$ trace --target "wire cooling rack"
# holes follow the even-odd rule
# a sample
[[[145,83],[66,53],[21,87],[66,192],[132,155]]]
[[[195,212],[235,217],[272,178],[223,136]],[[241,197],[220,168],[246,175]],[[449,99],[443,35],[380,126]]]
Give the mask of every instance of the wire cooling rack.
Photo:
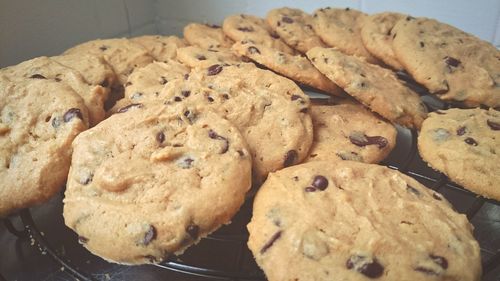
[[[174,257],[162,263],[153,265],[163,270],[175,271],[207,280],[265,280],[265,276],[255,263],[251,254],[247,247],[248,233],[245,227],[251,217],[251,209],[253,196],[249,196],[246,202],[231,224],[223,227],[215,233],[204,239],[197,245],[190,248],[181,257]],[[481,197],[451,182],[445,175],[432,170],[425,164],[418,154],[417,143],[417,132],[398,127],[397,146],[388,158],[382,164],[402,172],[414,178],[430,188],[443,194],[459,212],[464,213],[473,224],[478,213],[485,205],[500,207],[500,202]],[[79,260],[67,253],[62,252],[52,245],[61,243],[44,234],[45,229],[38,226],[29,209],[24,209],[17,215],[22,222],[23,228],[18,230],[9,219],[5,219],[4,224],[7,230],[21,240],[26,240],[39,249],[41,253],[53,259],[66,271],[79,280],[108,280],[96,274],[85,270],[85,264],[90,261]],[[479,240],[483,262],[483,275],[500,270],[500,245],[488,245],[483,241]],[[421,94],[424,102],[431,111],[451,107],[426,94],[418,85],[410,83],[409,86]],[[74,236],[72,241],[76,244],[76,235],[68,231],[68,236]],[[409,82],[408,78],[403,74],[399,73],[400,78]],[[484,234],[476,227],[475,236]],[[100,259],[89,254],[90,259]],[[500,229],[495,235],[500,237]],[[0,281],[4,280],[0,273]]]

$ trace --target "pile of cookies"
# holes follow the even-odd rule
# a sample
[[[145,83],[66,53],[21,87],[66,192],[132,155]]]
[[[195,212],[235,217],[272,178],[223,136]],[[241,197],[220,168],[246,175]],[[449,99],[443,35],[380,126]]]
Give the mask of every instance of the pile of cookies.
[[[0,70],[0,217],[45,201],[66,184],[64,210],[65,224],[79,234],[79,240],[88,250],[110,261],[127,264],[158,263],[186,249],[231,220],[245,200],[246,194],[253,187],[256,191],[248,245],[269,280],[362,280],[378,278],[386,280],[479,280],[481,273],[479,246],[472,235],[472,225],[440,195],[399,172],[378,165],[396,146],[397,125],[419,131],[418,144],[422,159],[454,181],[483,196],[500,200],[500,154],[496,151],[500,143],[500,97],[500,52],[488,43],[439,21],[387,12],[370,16],[352,9],[323,8],[310,15],[298,9],[282,8],[270,11],[265,19],[243,14],[226,17],[222,26],[192,23],[184,27],[184,39],[173,36],[144,36],[128,39],[95,40],[77,45],[59,56],[37,58]],[[429,114],[419,96],[395,73],[402,70],[440,99],[469,109],[440,110]],[[310,99],[296,83],[330,96],[329,100]]]

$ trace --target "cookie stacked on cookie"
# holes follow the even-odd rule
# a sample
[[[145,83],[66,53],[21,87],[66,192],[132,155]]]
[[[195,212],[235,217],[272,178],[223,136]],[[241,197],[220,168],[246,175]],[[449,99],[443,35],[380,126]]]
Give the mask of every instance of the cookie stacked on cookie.
[[[498,191],[492,187],[500,170],[495,159],[500,121],[498,111],[480,109],[439,111],[429,115],[418,94],[409,89],[393,70],[403,71],[444,100],[460,101],[466,106],[498,106],[499,52],[473,36],[433,20],[392,13],[370,15],[351,9],[322,8],[310,15],[298,9],[282,8],[270,11],[264,19],[244,14],[228,16],[221,26],[191,22],[184,29],[184,37],[151,35],[127,39],[100,39],[76,45],[60,56],[38,58],[0,70],[0,137],[2,166],[0,170],[0,217],[46,200],[66,183],[64,210],[65,223],[79,235],[79,241],[91,252],[113,262],[128,264],[158,263],[183,251],[231,220],[241,206],[251,185],[258,189],[250,229],[249,247],[270,280],[329,280],[336,276],[351,280],[371,278],[426,280],[478,280],[481,270],[479,251],[466,218],[454,212],[443,197],[406,176],[379,165],[396,146],[397,125],[421,132],[418,140],[421,157],[453,180],[482,195],[499,200]],[[310,87],[330,96],[332,102],[312,101],[296,83]],[[292,271],[287,265],[291,263],[297,265]]]

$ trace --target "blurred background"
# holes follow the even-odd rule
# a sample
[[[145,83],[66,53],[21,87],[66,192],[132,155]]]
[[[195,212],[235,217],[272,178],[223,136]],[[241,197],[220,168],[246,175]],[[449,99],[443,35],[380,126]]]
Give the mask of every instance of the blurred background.
[[[0,68],[42,55],[55,55],[78,43],[96,38],[127,37],[148,34],[181,35],[183,26],[190,22],[205,22],[219,25],[227,15],[245,13],[263,16],[272,8],[287,6],[300,8],[310,13],[318,8],[327,6],[356,8],[367,13],[387,11],[396,11],[413,15],[431,17],[458,27],[500,47],[500,0],[481,0],[477,1],[461,0],[452,1],[434,0],[411,1],[407,0],[336,0],[332,1],[290,0],[267,1],[261,0],[146,0],[142,1],[126,0],[89,0],[85,1],[71,0],[52,0],[48,1],[30,0],[0,0]]]

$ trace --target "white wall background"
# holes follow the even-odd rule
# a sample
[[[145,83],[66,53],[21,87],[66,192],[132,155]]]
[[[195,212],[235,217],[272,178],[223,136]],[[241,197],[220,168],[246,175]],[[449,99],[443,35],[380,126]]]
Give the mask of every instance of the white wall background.
[[[356,8],[368,13],[373,13],[390,10],[420,16],[432,17],[458,27],[500,47],[500,0],[456,0],[421,0],[417,1],[403,0],[274,0],[142,0],[14,0],[0,0],[0,68],[34,57],[44,55],[55,55],[76,44],[90,39],[141,35],[142,34],[170,34],[181,35],[183,26],[192,21],[215,23],[221,23],[225,16],[237,13],[245,13],[263,16],[272,8],[286,6],[295,7],[311,12],[318,8],[327,6]]]

